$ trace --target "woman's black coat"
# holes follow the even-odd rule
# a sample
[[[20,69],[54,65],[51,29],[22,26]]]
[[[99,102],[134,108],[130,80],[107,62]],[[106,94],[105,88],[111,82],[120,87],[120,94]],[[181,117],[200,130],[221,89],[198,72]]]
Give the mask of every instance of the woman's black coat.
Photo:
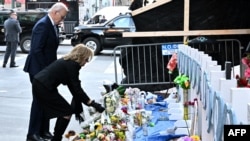
[[[83,103],[87,106],[87,103],[90,99],[86,93],[84,91],[81,86],[81,82],[79,78],[79,72],[81,68],[81,66],[77,62],[70,60],[58,59],[58,60],[54,62],[44,69],[37,74],[35,75],[33,85],[33,93],[34,95],[45,110],[45,113],[51,118],[70,115],[74,113],[79,115],[81,111],[82,113],[82,107],[81,103]],[[59,94],[58,89],[57,89],[60,84],[67,85],[68,88],[73,96],[74,102],[74,106],[72,109],[72,106]]]

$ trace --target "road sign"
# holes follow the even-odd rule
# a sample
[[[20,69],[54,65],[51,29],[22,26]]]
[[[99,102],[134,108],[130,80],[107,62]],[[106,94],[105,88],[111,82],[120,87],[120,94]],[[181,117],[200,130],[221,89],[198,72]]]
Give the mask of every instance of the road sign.
[[[162,47],[162,55],[172,55],[173,53],[177,53],[178,49],[178,44],[163,44]]]

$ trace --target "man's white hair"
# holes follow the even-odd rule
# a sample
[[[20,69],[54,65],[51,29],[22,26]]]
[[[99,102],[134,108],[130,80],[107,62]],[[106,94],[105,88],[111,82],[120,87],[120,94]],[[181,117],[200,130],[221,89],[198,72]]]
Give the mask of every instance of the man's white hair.
[[[64,10],[69,11],[67,6],[63,3],[62,2],[58,2],[52,5],[52,7],[48,10],[49,14],[51,11],[59,11],[63,9],[66,9]]]

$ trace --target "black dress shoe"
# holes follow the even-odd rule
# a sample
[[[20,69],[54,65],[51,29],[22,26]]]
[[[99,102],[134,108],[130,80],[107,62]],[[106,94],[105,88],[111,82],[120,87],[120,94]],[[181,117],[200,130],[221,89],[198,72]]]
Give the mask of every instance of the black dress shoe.
[[[53,135],[49,132],[43,132],[45,133],[41,133],[41,137],[44,139],[47,139],[48,140],[53,138]]]
[[[27,140],[25,141],[47,141],[45,140],[38,135],[34,134],[35,135],[31,135],[27,136]]]
[[[6,65],[4,63],[2,67],[5,68],[6,68]]]
[[[11,65],[10,68],[19,67],[16,65]]]

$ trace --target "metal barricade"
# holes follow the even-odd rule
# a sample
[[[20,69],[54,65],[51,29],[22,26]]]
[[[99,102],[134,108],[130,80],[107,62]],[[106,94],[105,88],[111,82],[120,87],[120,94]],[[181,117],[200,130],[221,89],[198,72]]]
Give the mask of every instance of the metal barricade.
[[[173,82],[174,78],[178,75],[178,70],[177,73],[169,74],[166,67],[170,58],[171,58],[171,53],[176,51],[172,47],[178,44],[183,44],[180,42],[172,42],[170,43],[163,43],[147,44],[127,45],[119,46],[115,47],[113,52],[114,58],[115,83],[125,86],[136,86],[142,88],[146,90],[159,89],[163,88],[167,89],[174,86]],[[226,62],[228,61],[232,63],[232,66],[240,65],[241,55],[241,44],[238,40],[232,39],[225,39],[221,40],[217,40],[214,42],[197,42],[189,43],[188,45],[193,48],[197,48],[198,50],[203,51],[213,57],[211,59],[218,61],[218,65],[221,65],[223,70]]]
[[[229,62],[233,63],[231,65],[232,67],[239,66],[239,71],[241,72],[235,72],[235,69],[232,68],[232,69],[234,76],[237,74],[241,76],[242,76],[242,63],[241,65],[242,51],[243,47],[241,45],[240,41],[236,39],[219,39],[214,41],[196,42],[187,43],[190,47],[198,49],[200,51],[204,51],[205,54],[207,54],[212,57],[212,60],[216,60],[218,63],[218,65],[221,65],[223,71],[224,69],[225,71],[225,62]]]
[[[180,43],[158,43],[154,44],[149,44],[131,45],[117,46],[114,50],[114,56],[115,76],[115,80],[118,84],[126,86],[135,86],[140,88],[144,90],[159,90],[162,86],[165,88],[173,86],[173,79],[179,74],[173,73],[175,74],[169,74],[166,68],[167,63],[171,56],[171,53],[167,53],[163,54],[161,49],[169,45],[173,46]],[[116,55],[119,54],[119,56]]]
[[[73,35],[74,31],[74,27],[77,26],[78,22],[77,24],[77,21],[64,21],[63,23],[65,24],[63,24],[65,35],[66,33],[66,37],[69,38]]]

